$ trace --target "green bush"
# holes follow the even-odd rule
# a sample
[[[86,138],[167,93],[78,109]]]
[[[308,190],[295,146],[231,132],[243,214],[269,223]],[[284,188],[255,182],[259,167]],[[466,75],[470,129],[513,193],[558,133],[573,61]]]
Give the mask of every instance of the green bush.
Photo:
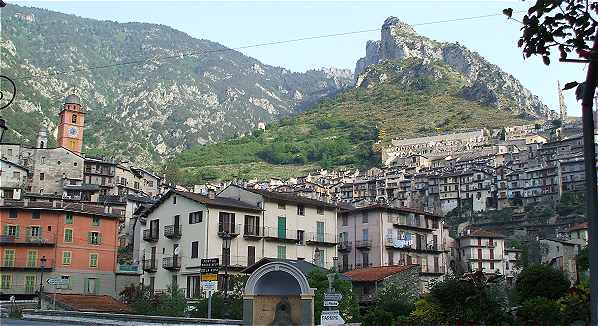
[[[539,297],[545,298],[551,300],[556,300],[565,294],[570,285],[570,283],[565,274],[549,266],[541,264],[533,264],[523,269],[517,277],[515,289],[518,300],[522,302]]]
[[[541,297],[536,297],[524,301],[517,311],[517,315],[518,321],[525,325],[552,326],[560,325],[560,321],[559,306],[556,301]]]

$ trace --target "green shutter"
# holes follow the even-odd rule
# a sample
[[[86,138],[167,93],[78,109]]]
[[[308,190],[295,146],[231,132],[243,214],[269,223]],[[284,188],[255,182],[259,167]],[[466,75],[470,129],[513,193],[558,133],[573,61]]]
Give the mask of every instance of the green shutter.
[[[95,281],[95,289],[94,287],[95,292],[93,293],[98,294],[99,292],[100,284],[100,280],[98,277]]]
[[[15,237],[18,238],[19,238],[19,232],[20,226],[18,225],[16,225],[16,230]]]
[[[92,242],[91,237],[91,232],[88,232],[87,236],[88,240],[88,244],[91,244],[91,240]]]
[[[102,237],[101,233],[98,233],[98,245],[102,243]]]
[[[29,227],[26,227],[26,237],[29,238],[30,238],[32,234],[31,231],[32,231],[31,229],[33,228]]]
[[[4,226],[3,234],[6,236],[8,235],[8,226],[6,223]]]
[[[88,292],[89,286],[89,279],[85,278],[84,281],[84,293],[86,294],[90,293]]]

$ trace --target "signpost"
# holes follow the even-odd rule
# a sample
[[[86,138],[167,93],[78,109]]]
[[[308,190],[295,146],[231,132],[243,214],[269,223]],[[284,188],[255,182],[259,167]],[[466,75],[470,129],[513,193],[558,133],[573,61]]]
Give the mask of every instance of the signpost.
[[[211,319],[211,295],[213,291],[217,288],[217,284],[219,267],[219,258],[210,258],[208,259],[201,259],[200,272],[201,285],[203,289],[207,292],[208,300],[208,318]]]
[[[68,279],[56,278],[48,278],[46,282],[50,285],[54,287],[53,300],[53,307],[54,311],[56,307],[56,294],[57,290],[69,285],[69,281]]]
[[[321,326],[330,325],[344,325],[345,323],[344,319],[341,316],[339,310],[326,310],[335,307],[339,307],[339,301],[343,298],[342,294],[335,291],[333,284],[336,274],[332,273],[327,275],[329,286],[327,291],[324,295],[324,300],[323,305],[325,310],[321,313],[321,318],[320,322]]]

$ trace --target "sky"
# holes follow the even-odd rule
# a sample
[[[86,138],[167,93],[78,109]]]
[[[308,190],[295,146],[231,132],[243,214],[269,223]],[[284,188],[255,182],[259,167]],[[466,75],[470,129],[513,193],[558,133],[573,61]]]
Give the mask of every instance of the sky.
[[[414,24],[418,33],[436,40],[446,42],[458,42],[477,52],[518,79],[552,109],[558,111],[557,82],[581,81],[585,79],[585,64],[559,63],[557,57],[552,58],[550,67],[545,66],[539,57],[524,59],[516,44],[520,35],[520,24],[501,15],[493,17],[422,25],[418,24],[499,13],[508,6],[516,10],[527,10],[532,1],[383,1],[377,2],[339,1],[321,2],[317,1],[239,2],[217,1],[100,1],[29,1],[7,0],[20,5],[33,6],[89,18],[122,22],[147,22],[167,25],[187,33],[193,37],[211,40],[232,48],[246,45],[324,35],[374,29],[379,28],[387,17],[394,16],[410,24]],[[366,40],[380,40],[380,31],[362,33],[239,50],[267,64],[284,67],[296,71],[325,67],[332,67],[354,69],[356,60],[365,55]],[[575,101],[573,90],[564,93],[570,116],[581,116],[580,104]],[[513,16],[521,19],[522,12]]]

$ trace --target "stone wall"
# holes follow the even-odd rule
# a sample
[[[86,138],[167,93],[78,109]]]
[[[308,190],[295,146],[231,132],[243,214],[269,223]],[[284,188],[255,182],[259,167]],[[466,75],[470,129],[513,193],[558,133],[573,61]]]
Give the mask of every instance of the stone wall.
[[[256,325],[270,325],[274,319],[275,315],[276,305],[280,302],[282,297],[276,296],[259,295],[255,297],[253,304],[253,317],[254,315],[253,324]],[[295,296],[287,296],[288,300],[291,306],[291,319],[295,325],[301,325],[301,316],[302,304],[299,295]]]

